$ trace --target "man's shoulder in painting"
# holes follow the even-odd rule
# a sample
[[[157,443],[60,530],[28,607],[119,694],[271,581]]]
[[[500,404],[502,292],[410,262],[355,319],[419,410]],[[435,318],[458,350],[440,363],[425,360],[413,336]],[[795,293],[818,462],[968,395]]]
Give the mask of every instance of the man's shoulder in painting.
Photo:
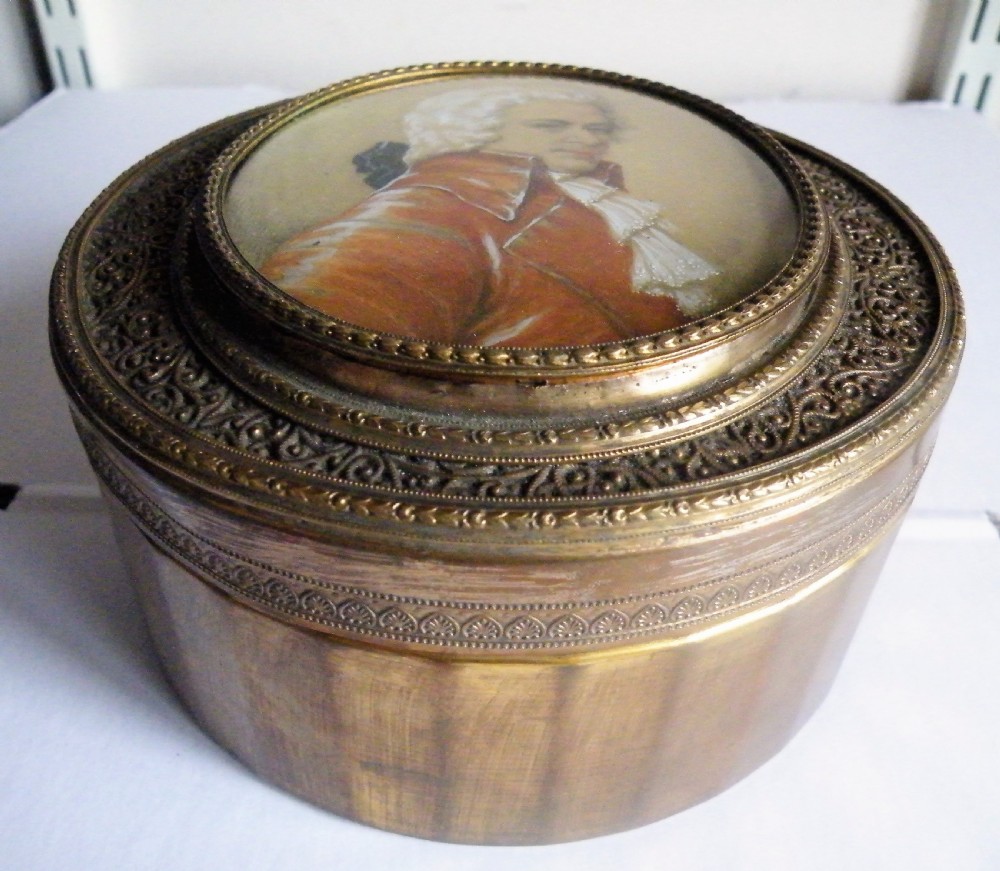
[[[448,192],[466,204],[486,211],[505,221],[514,220],[531,195],[554,190],[554,185],[544,163],[536,157],[484,151],[441,154],[418,162],[405,173],[386,186],[388,191],[409,188],[430,188]],[[619,165],[603,161],[590,176],[615,187],[622,187],[622,174]]]

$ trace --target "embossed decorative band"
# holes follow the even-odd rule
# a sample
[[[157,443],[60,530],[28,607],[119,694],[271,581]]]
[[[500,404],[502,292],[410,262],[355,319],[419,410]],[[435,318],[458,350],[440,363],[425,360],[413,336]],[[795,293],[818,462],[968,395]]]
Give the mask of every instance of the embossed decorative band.
[[[813,543],[766,563],[742,567],[737,571],[692,587],[649,595],[594,602],[565,602],[549,605],[432,601],[376,593],[328,583],[255,560],[225,548],[177,522],[125,476],[95,438],[82,434],[90,461],[105,484],[150,538],[205,580],[266,611],[301,620],[333,632],[419,644],[469,648],[511,650],[584,646],[684,632],[694,625],[728,618],[771,600],[777,600],[839,568],[870,546],[907,507],[929,457],[925,455],[903,481],[863,514],[844,525],[836,536]]]

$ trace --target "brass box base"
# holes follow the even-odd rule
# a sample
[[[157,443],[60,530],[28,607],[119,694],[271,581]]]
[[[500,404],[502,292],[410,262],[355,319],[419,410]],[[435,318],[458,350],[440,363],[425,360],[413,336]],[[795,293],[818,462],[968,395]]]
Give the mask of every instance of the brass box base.
[[[885,557],[894,529],[853,560],[776,604],[684,637],[594,653],[497,660],[398,653],[285,624],[239,603],[200,580],[145,538],[120,506],[115,509],[117,532],[132,569],[159,654],[178,693],[206,731],[263,778],[337,814],[377,827],[429,839],[478,844],[544,844],[593,837],[656,821],[721,792],[769,759],[796,733],[826,695]]]

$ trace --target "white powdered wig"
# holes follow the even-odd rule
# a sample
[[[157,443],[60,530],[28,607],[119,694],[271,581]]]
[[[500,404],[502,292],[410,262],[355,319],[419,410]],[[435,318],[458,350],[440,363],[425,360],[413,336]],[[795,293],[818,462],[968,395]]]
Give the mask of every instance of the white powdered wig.
[[[611,106],[594,93],[578,89],[503,86],[492,88],[470,88],[451,91],[429,98],[419,103],[404,118],[404,127],[409,147],[404,159],[409,164],[444,153],[472,151],[482,148],[500,137],[504,111],[514,106],[542,100],[563,100],[591,105],[600,110],[617,131],[620,125]]]

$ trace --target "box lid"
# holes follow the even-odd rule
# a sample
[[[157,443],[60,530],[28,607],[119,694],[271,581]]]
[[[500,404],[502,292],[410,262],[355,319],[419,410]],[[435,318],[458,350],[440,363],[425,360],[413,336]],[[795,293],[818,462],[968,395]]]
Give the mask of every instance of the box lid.
[[[931,236],[903,206],[860,174],[801,144],[778,139],[718,106],[662,85],[593,70],[498,62],[418,67],[365,77],[201,130],[162,151],[119,180],[86,214],[68,241],[54,284],[54,345],[58,363],[82,413],[129,457],[210,498],[308,533],[473,554],[486,543],[504,554],[562,552],[598,540],[603,552],[652,546],[666,534],[697,534],[698,520],[736,519],[839,474],[859,455],[873,456],[922,423],[942,402],[958,356],[962,330],[953,277]]]

